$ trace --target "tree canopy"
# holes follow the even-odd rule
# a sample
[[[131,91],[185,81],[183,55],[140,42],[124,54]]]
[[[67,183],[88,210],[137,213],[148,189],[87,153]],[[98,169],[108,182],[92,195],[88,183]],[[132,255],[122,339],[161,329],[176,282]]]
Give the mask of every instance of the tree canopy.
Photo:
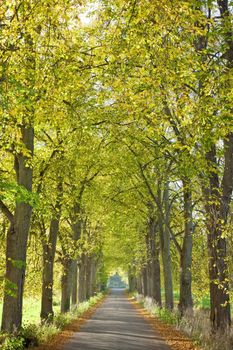
[[[232,24],[232,3],[227,0],[210,1],[202,0],[183,1],[171,0],[150,1],[132,0],[89,1],[61,0],[3,0],[0,6],[0,173],[0,290],[3,297],[2,331],[11,332],[22,327],[22,298],[41,296],[41,320],[47,321],[53,318],[53,295],[61,293],[61,311],[66,312],[74,305],[88,298],[106,285],[108,275],[118,269],[128,273],[129,289],[150,297],[158,304],[170,310],[174,309],[174,290],[179,292],[178,307],[181,317],[209,293],[211,326],[214,331],[228,329],[231,323],[230,309],[232,289],[232,205],[233,171],[232,67],[233,57]]]

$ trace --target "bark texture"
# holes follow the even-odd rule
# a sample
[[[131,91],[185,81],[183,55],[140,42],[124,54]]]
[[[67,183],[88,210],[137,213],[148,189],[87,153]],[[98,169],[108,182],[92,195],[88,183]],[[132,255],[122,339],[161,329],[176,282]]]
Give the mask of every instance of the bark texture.
[[[140,290],[138,289],[136,273],[136,270],[134,266],[129,266],[128,273],[128,280],[129,288],[129,292],[133,292],[137,289],[140,294]]]
[[[61,294],[62,292],[61,299],[61,313],[65,313],[69,311],[70,309],[71,296],[72,280],[72,272],[71,274],[72,261],[69,257],[65,257],[63,260],[63,273],[61,281]]]
[[[224,138],[224,166],[223,177],[221,183],[217,171],[217,166],[216,145],[213,145],[209,152],[205,155],[210,169],[208,179],[208,185],[204,187],[204,192],[206,201],[206,205],[208,237],[209,259],[210,295],[211,303],[211,308],[210,319],[213,331],[219,330],[224,331],[231,326],[231,319],[229,293],[229,283],[228,268],[226,260],[227,256],[227,243],[226,239],[223,235],[224,227],[228,220],[233,184],[233,133],[231,132]],[[221,17],[223,40],[226,45],[226,49],[223,55],[227,61],[226,72],[226,86],[228,86],[230,92],[232,88],[232,84],[229,78],[233,65],[233,35],[231,14],[228,0],[218,0],[217,2]],[[228,110],[232,115],[232,106]]]
[[[208,245],[209,253],[209,267],[210,289],[211,310],[210,317],[213,330],[224,330],[229,327],[231,323],[230,310],[229,287],[229,279],[227,261],[227,243],[226,239],[223,235],[224,227],[227,222],[232,191],[233,175],[233,134],[229,134],[225,141],[225,160],[224,173],[221,186],[219,179],[218,174],[215,170],[209,174],[208,182],[208,187],[204,188],[206,203],[205,207],[207,215]],[[213,165],[217,166],[216,152],[216,148],[214,145],[206,156],[208,162],[213,169]]]
[[[54,213],[50,223],[49,234],[48,238],[43,236],[43,243],[42,241],[43,249],[43,262],[42,285],[41,313],[41,321],[48,321],[48,320],[52,321],[54,315],[53,308],[53,283],[54,267],[54,263],[56,248],[57,240],[59,229],[59,225],[61,214],[61,207],[62,187],[62,183],[60,182],[57,187],[58,194]]]
[[[78,264],[76,260],[75,259],[72,263],[72,279],[71,284],[72,282],[72,288],[71,297],[72,305],[76,305],[78,300]]]
[[[23,294],[25,277],[27,244],[31,217],[32,209],[31,205],[27,202],[22,200],[23,201],[17,201],[14,214],[11,218],[10,227],[7,234],[6,261],[5,286],[3,303],[2,326],[3,331],[11,332],[17,330],[21,327],[22,317]],[[20,153],[15,156],[15,168],[17,179],[17,184],[23,187],[30,193],[32,190],[32,169],[29,165],[30,159],[22,153]],[[29,152],[32,157],[33,155],[34,143],[34,132],[32,126],[25,125],[21,127],[22,142],[24,146]]]
[[[97,273],[97,262],[95,256],[92,256],[91,261],[91,288],[90,295],[93,296],[94,296],[97,290],[96,271]]]
[[[86,258],[86,289],[85,287],[86,291],[86,295],[85,299],[87,300],[90,299],[91,295],[91,257],[87,255]]]
[[[183,179],[183,189],[184,211],[184,233],[183,242],[180,254],[180,295],[178,308],[182,316],[188,310],[192,310],[193,306],[192,291],[192,275],[191,271],[192,263],[192,257],[193,235],[193,231],[192,208],[192,195],[191,191],[189,187],[189,181]]]
[[[79,269],[78,278],[79,278],[78,285],[79,286],[78,291],[78,302],[82,302],[86,300],[86,268],[85,263],[86,261],[85,256],[83,253],[82,255],[78,265]]]
[[[173,292],[173,287],[172,270],[170,250],[170,229],[169,231],[170,223],[170,219],[169,196],[169,187],[167,182],[165,187],[164,194],[164,199],[165,213],[164,218],[165,222],[163,224],[163,218],[159,215],[160,242],[162,258],[163,268],[164,279],[165,299],[165,307],[170,310],[174,309]]]
[[[154,217],[150,218],[149,226],[150,234],[150,240],[151,262],[151,278],[152,282],[151,287],[151,296],[159,307],[162,305],[161,294],[161,284],[160,269],[159,248],[159,240],[157,228],[157,222],[156,222]]]
[[[72,230],[73,237],[72,238],[74,242],[76,245],[81,236],[82,229],[81,212],[81,208],[79,203],[75,203],[73,210],[73,214],[71,218],[72,224],[71,226]],[[72,305],[76,305],[78,302],[78,258],[74,258],[73,260],[72,258],[71,274],[72,274],[71,278],[71,282],[72,286],[71,294]]]
[[[148,296],[148,289],[147,274],[147,267],[145,266],[142,270],[142,292],[143,296],[146,296],[144,297]]]

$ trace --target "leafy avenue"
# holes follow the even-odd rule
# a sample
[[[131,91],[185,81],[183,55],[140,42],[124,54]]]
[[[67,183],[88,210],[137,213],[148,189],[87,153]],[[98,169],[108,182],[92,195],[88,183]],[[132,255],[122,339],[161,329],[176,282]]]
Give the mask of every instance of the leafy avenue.
[[[189,313],[195,319],[195,311],[206,299],[210,317],[209,330],[212,335],[225,333],[231,343],[231,312],[233,264],[232,214],[233,160],[232,76],[233,58],[232,2],[228,0],[159,0],[112,0],[104,1],[46,0],[2,0],[0,7],[0,218],[0,289],[2,297],[2,334],[17,334],[23,327],[23,302],[30,298],[41,299],[40,316],[42,324],[53,324],[55,299],[60,298],[60,312],[65,314],[106,288],[108,275],[118,270],[127,274],[130,291],[152,299],[159,309],[163,308],[170,313],[175,309],[181,320]]]

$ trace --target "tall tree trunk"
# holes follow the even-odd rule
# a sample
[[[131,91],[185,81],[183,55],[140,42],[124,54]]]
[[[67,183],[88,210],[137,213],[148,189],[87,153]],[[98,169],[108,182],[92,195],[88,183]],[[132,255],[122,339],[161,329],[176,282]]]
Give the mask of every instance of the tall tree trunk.
[[[187,309],[192,310],[193,306],[192,291],[192,276],[191,272],[192,258],[192,253],[193,237],[192,239],[193,231],[192,208],[192,196],[189,182],[186,178],[183,182],[183,187],[184,209],[184,234],[182,247],[181,251],[180,262],[180,295],[178,308],[182,316]]]
[[[85,301],[86,299],[86,279],[85,256],[86,255],[82,254],[80,261],[78,265],[79,269],[78,278],[79,278],[78,289],[78,301],[81,302]]]
[[[64,313],[69,311],[70,309],[71,294],[72,272],[71,274],[72,260],[68,257],[64,257],[63,262],[63,273],[61,283],[61,294],[62,292],[61,299],[61,313]]]
[[[80,239],[82,230],[81,215],[81,208],[79,202],[74,205],[73,211],[72,218],[71,216],[72,226],[71,224],[72,230],[74,243],[75,243]],[[78,258],[74,258],[73,260],[72,258],[72,269],[71,267],[72,275],[72,305],[76,305],[78,301],[78,292],[77,288],[78,284]]]
[[[146,268],[146,274],[147,278],[146,279],[147,285],[146,289],[147,291],[147,295],[148,297],[152,297],[152,282],[151,265],[151,233],[149,228],[147,228],[146,237],[145,235],[146,242],[146,246],[147,260],[145,270]]]
[[[151,262],[150,260],[147,264],[146,270],[147,272],[147,295],[148,297],[152,297],[152,273]]]
[[[147,270],[146,265],[144,268],[143,266],[142,273],[142,293],[144,297],[148,296],[148,290],[147,275]]]
[[[71,294],[72,305],[76,305],[78,300],[78,265],[77,260],[73,260],[72,263],[72,296]]]
[[[140,295],[144,294],[143,293],[142,280],[142,274],[140,273],[137,277],[137,290]]]
[[[165,211],[164,220],[165,220],[164,224],[159,211],[159,220],[160,238],[160,242],[162,258],[163,268],[164,281],[165,299],[165,307],[170,310],[174,309],[173,292],[172,267],[171,261],[170,248],[170,233],[169,229],[170,225],[170,219],[169,196],[169,185],[170,184],[166,183],[164,193],[164,201]],[[161,198],[161,193],[159,189],[159,198]]]
[[[97,268],[96,263],[96,258],[93,256],[91,260],[91,292],[91,296],[94,296],[96,292],[96,272]]]
[[[58,233],[59,229],[59,225],[61,214],[61,205],[62,187],[62,183],[60,182],[57,187],[58,194],[55,208],[55,212],[54,216],[51,220],[49,232],[49,237],[43,237],[43,243],[42,241],[43,249],[43,263],[42,286],[41,313],[40,315],[42,321],[46,321],[50,320],[52,321],[54,315],[53,308],[53,283],[54,267],[54,263],[56,248]]]
[[[229,291],[227,257],[227,243],[226,239],[223,235],[224,227],[228,219],[229,208],[231,200],[233,180],[233,135],[230,131],[224,140],[224,156],[225,160],[223,177],[221,185],[218,174],[218,167],[216,153],[216,145],[212,145],[211,149],[207,152],[206,157],[208,164],[209,173],[207,175],[208,184],[203,184],[203,191],[205,199],[205,209],[207,217],[206,223],[208,234],[209,267],[210,289],[210,298],[211,306],[210,319],[213,332],[219,330],[224,331],[231,325]],[[230,71],[232,70],[233,62],[233,41],[232,18],[228,0],[218,0],[217,2],[221,16],[222,30],[222,40],[225,44],[225,48],[224,57],[227,61],[226,68],[226,79],[225,84],[230,92],[232,88]],[[228,111],[229,115],[232,115],[232,107],[230,103],[225,106]],[[203,36],[201,41],[206,41]],[[202,81],[198,84],[202,87]],[[228,91],[224,91],[226,96]]]
[[[87,255],[86,258],[86,300],[89,300],[91,296],[91,257]]]
[[[59,225],[58,219],[52,219],[50,226],[49,238],[47,242],[45,241],[43,243],[43,262],[42,285],[42,291],[41,308],[41,312],[40,316],[42,321],[46,321],[50,320],[52,321],[54,313],[53,310],[53,272],[55,253],[56,244]],[[44,241],[47,240],[45,236]]]
[[[12,332],[12,331],[21,327],[22,317],[23,293],[25,277],[26,259],[27,244],[31,217],[32,208],[30,204],[24,201],[17,201],[14,216],[12,215],[11,223],[7,235],[6,260],[6,266],[5,283],[3,304],[2,325],[2,331]],[[24,152],[15,156],[15,167],[17,178],[17,183],[28,191],[32,192],[32,168],[28,164],[30,160]],[[22,141],[25,148],[29,151],[31,156],[33,156],[34,140],[34,132],[32,126],[23,125],[21,128]]]
[[[209,175],[209,186],[204,188],[204,190],[206,201],[205,207],[207,215],[208,244],[209,252],[209,266],[210,288],[211,311],[210,318],[213,330],[224,330],[229,327],[231,323],[230,310],[229,287],[229,279],[227,261],[227,244],[226,239],[223,235],[224,227],[227,222],[232,191],[233,175],[233,134],[229,134],[225,141],[225,158],[224,173],[221,186],[220,185],[218,175],[216,171],[212,171]],[[216,152],[216,148],[214,145],[206,156],[211,169],[215,169],[217,165]]]
[[[137,287],[137,282],[136,271],[135,266],[129,266],[128,273],[128,280],[129,288],[129,292],[133,292],[136,291]],[[138,292],[140,293],[139,289]]]
[[[156,230],[157,223],[155,221],[154,215],[150,220],[150,222],[149,226],[151,238],[150,242],[151,246],[151,276],[152,280],[151,291],[151,296],[159,307],[162,305],[161,294],[161,285],[160,270],[159,249],[158,239]]]

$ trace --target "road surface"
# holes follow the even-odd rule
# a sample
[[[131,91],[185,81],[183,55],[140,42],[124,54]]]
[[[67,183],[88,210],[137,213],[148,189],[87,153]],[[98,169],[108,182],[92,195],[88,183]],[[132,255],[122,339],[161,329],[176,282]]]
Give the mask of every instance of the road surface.
[[[101,306],[97,310],[92,317],[85,324],[81,326],[80,331],[74,334],[72,338],[63,346],[63,350],[171,350],[155,332],[151,327],[148,321],[143,318],[129,301],[124,293],[124,291],[116,289],[109,295]]]

